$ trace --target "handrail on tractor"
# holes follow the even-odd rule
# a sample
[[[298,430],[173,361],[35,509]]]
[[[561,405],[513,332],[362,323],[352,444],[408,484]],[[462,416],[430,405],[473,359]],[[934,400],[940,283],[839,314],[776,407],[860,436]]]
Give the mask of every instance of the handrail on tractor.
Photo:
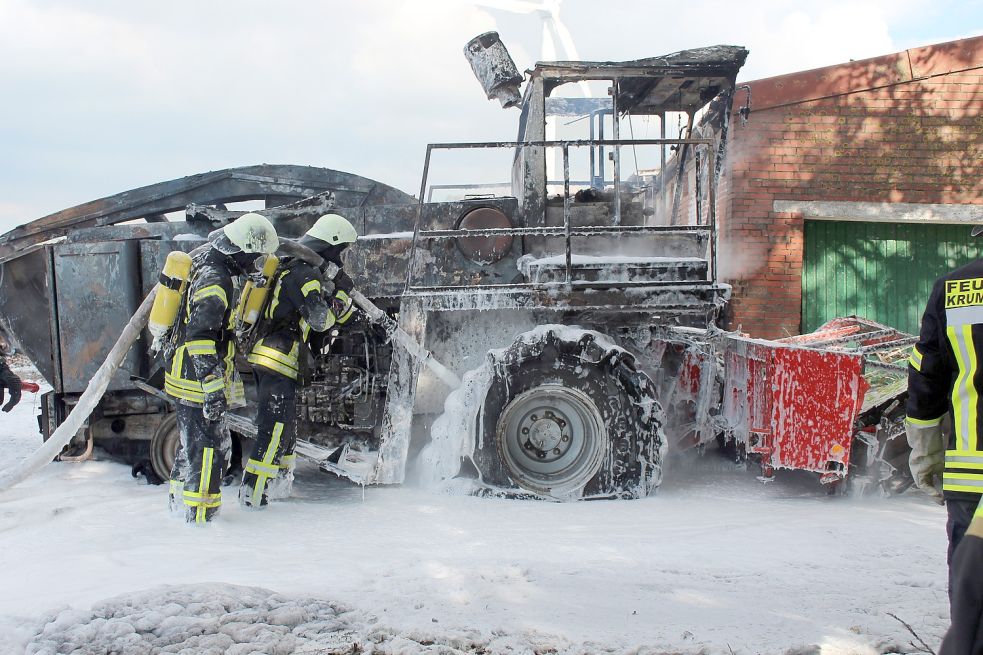
[[[408,263],[405,292],[426,290],[426,287],[416,287],[412,284],[418,240],[501,235],[519,236],[526,235],[564,237],[566,283],[572,282],[571,263],[571,237],[605,233],[707,232],[709,236],[709,281],[716,280],[715,244],[716,237],[715,184],[708,184],[707,224],[687,226],[620,226],[620,201],[621,183],[620,176],[615,176],[614,183],[615,210],[614,225],[574,227],[570,224],[571,204],[569,166],[569,148],[613,146],[617,149],[622,146],[653,145],[708,146],[708,171],[714,171],[714,142],[710,139],[661,139],[606,139],[447,143],[428,144],[426,154],[414,226],[410,259]],[[441,230],[420,230],[425,200],[432,152],[436,150],[522,148],[528,147],[561,148],[563,156],[563,227],[490,228],[478,230],[457,229]],[[532,284],[498,285],[498,287],[531,288]],[[442,288],[474,288],[462,286]]]

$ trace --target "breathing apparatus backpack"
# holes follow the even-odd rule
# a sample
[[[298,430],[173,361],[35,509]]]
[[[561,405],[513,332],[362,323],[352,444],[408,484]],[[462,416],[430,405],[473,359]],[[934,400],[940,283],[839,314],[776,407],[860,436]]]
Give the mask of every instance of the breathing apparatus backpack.
[[[190,255],[182,251],[173,251],[168,254],[159,277],[159,287],[153,304],[148,322],[148,328],[153,338],[151,348],[154,352],[159,351],[168,339],[180,311],[184,294],[186,290],[192,265],[192,259]]]
[[[255,338],[255,328],[268,307],[270,300],[270,292],[275,282],[280,263],[279,258],[272,254],[267,256],[259,276],[247,280],[243,287],[236,310],[235,319],[236,335],[241,347],[241,352],[248,353],[254,344]]]

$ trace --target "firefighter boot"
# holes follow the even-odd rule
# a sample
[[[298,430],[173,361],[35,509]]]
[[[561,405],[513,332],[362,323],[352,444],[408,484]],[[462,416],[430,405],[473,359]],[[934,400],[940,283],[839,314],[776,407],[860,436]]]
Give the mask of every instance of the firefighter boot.
[[[242,482],[239,489],[239,502],[242,507],[248,509],[260,509],[265,507],[269,504],[269,499],[266,488],[269,478],[268,476],[250,471],[250,466],[247,464],[247,471],[244,473]]]
[[[169,482],[168,507],[169,514],[175,518],[180,518],[184,516],[183,490],[184,486],[182,481],[171,479]]]
[[[267,494],[270,500],[274,501],[285,500],[291,496],[294,477],[294,470],[296,457],[294,454],[284,455],[282,460],[276,477],[269,482],[267,489]]]

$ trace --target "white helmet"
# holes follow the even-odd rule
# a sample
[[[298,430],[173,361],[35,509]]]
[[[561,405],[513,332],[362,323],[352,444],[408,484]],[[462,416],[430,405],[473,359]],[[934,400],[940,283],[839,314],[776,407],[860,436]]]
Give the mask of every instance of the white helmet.
[[[300,242],[317,251],[327,245],[349,244],[355,242],[358,236],[356,230],[348,220],[337,214],[332,213],[321,216],[305,234]],[[325,243],[308,245],[315,239]]]
[[[279,242],[274,226],[267,218],[258,213],[250,212],[243,215],[223,227],[224,234],[234,246],[247,253],[258,253],[271,254],[278,248]]]

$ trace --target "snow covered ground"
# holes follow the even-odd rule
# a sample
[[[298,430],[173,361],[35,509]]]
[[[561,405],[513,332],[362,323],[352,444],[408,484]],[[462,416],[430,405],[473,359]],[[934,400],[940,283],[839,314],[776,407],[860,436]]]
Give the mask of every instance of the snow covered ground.
[[[944,510],[915,493],[887,499],[828,498],[811,479],[789,474],[766,486],[749,474],[729,470],[669,471],[658,496],[634,502],[552,503],[438,495],[417,488],[359,488],[307,467],[301,469],[292,499],[253,514],[228,501],[218,522],[204,528],[189,527],[167,516],[164,490],[131,478],[129,467],[109,460],[77,464],[55,463],[0,497],[0,651],[14,653],[420,653],[857,653],[916,652],[912,636],[889,612],[904,620],[935,649],[947,625]],[[13,465],[37,447],[37,396],[28,393],[12,414],[0,414],[0,470]]]

